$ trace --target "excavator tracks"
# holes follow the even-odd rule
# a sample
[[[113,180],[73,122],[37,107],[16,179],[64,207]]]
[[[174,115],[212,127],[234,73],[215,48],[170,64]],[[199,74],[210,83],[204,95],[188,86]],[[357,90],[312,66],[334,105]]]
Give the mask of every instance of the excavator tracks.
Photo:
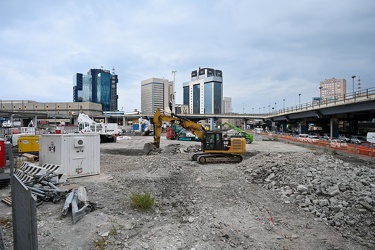
[[[241,155],[235,154],[208,154],[202,153],[200,154],[195,154],[192,156],[192,160],[195,161],[196,161],[200,164],[220,163],[240,163],[243,159]]]

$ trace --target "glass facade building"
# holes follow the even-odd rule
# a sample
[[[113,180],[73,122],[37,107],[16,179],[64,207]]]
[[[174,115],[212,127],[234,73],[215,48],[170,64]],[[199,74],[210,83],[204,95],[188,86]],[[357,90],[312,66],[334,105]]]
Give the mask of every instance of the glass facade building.
[[[118,100],[117,89],[117,85],[118,79],[117,75],[113,74],[108,70],[98,69],[90,69],[86,76],[81,73],[76,73],[74,77],[73,98],[73,102],[92,102],[102,104],[102,111],[116,111],[118,108],[117,104]]]
[[[183,104],[189,106],[189,113],[194,114],[221,114],[223,111],[222,103],[223,97],[223,82],[222,71],[209,68],[199,68],[198,70],[192,71],[191,76],[191,81],[183,83]]]

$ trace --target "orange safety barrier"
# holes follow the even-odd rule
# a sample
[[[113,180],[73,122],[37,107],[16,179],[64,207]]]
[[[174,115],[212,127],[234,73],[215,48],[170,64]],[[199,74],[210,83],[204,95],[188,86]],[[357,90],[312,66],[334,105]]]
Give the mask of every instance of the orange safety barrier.
[[[275,135],[280,139],[297,142],[302,143],[312,144],[317,146],[324,147],[328,146],[333,149],[353,154],[356,154],[366,156],[375,157],[375,146],[373,145],[368,146],[353,144],[348,143],[332,142],[323,140],[305,141],[298,140],[298,138],[293,136],[287,135]]]

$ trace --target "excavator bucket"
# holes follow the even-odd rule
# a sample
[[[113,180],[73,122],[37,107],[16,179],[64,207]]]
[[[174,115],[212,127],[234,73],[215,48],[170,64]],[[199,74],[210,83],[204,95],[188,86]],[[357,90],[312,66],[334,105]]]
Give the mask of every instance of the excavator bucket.
[[[154,151],[158,148],[152,143],[145,143],[144,146],[143,150],[146,155],[150,154],[150,152]]]

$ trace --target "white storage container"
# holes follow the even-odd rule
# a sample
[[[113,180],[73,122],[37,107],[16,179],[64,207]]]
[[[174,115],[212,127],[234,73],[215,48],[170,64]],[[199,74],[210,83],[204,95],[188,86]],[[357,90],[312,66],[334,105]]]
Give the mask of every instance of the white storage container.
[[[86,175],[100,174],[100,138],[98,134],[47,134],[41,136],[39,143],[40,147],[39,158],[40,165],[47,164],[61,165],[60,170],[61,174],[65,173],[69,177],[88,176]]]

